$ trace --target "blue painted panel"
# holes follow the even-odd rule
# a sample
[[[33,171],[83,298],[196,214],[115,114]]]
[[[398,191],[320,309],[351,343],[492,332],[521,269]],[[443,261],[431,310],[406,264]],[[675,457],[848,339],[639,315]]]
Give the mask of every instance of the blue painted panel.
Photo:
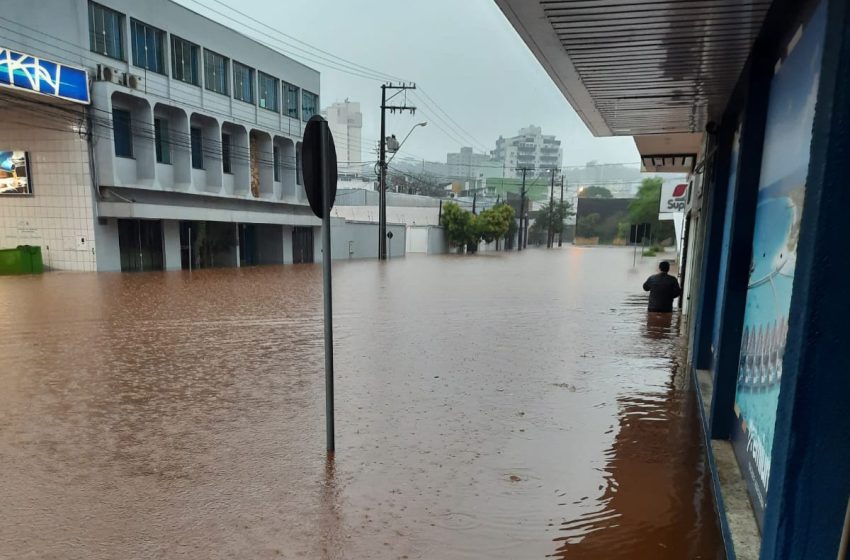
[[[825,2],[821,4],[810,19],[800,39],[782,63],[771,83],[758,195],[753,245],[734,407],[737,420],[733,434],[734,446],[750,489],[758,520],[762,522],[769,487],[770,465],[794,273],[810,148],[826,18]]]
[[[712,338],[713,370],[716,364],[720,338],[721,320],[727,284],[727,273],[729,262],[733,218],[735,207],[735,194],[737,183],[737,172],[740,148],[740,126],[734,134],[730,157],[729,176],[727,186],[726,205],[724,211],[724,220],[720,259],[717,278],[718,278]]]
[[[4,48],[0,48],[0,85],[13,88],[26,90],[84,104],[90,103],[87,71],[81,69],[68,66]]]

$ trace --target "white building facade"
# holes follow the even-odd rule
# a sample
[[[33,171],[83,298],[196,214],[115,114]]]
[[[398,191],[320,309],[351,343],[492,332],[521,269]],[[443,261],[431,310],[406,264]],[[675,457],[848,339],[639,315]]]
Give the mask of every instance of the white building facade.
[[[169,0],[101,0],[46,0],[40,3],[35,24],[31,0],[5,0],[0,47],[22,53],[49,68],[53,62],[88,72],[89,103],[73,103],[56,97],[8,87],[0,90],[0,152],[26,153],[30,192],[0,195],[0,246],[41,245],[47,267],[68,270],[150,270],[319,261],[319,222],[308,209],[300,171],[300,142],[307,119],[318,113],[320,73]]]
[[[352,102],[347,99],[343,102],[333,103],[322,112],[328,122],[331,133],[334,139],[339,165],[339,173],[358,176],[363,168],[362,161],[362,128],[363,120],[359,102]]]
[[[548,174],[552,168],[560,168],[562,164],[563,152],[560,141],[554,135],[543,135],[540,127],[530,126],[520,130],[516,136],[508,138],[499,137],[496,142],[496,149],[491,152],[492,157],[502,164],[508,172],[508,176],[521,177],[522,173],[517,169],[524,168],[529,169],[529,174],[542,176]]]

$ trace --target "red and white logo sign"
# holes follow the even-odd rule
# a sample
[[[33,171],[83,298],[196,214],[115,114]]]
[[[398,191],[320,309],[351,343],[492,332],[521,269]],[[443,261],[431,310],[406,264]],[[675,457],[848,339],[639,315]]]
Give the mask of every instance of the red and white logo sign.
[[[688,183],[666,182],[662,186],[659,213],[684,213],[687,204]]]

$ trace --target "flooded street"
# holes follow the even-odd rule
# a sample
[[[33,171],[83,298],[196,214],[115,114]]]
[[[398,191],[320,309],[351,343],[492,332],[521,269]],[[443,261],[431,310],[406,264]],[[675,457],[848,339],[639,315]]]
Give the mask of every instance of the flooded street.
[[[139,274],[50,273],[40,277],[0,278],[0,497],[0,558],[78,559],[151,558],[460,559],[665,559],[724,558],[689,378],[679,364],[678,316],[647,319],[641,285],[656,263],[647,258],[633,271],[631,249],[565,247],[556,251],[408,258],[383,264],[373,261],[338,263],[334,268],[337,453],[334,463],[325,459],[321,267],[312,265]]]

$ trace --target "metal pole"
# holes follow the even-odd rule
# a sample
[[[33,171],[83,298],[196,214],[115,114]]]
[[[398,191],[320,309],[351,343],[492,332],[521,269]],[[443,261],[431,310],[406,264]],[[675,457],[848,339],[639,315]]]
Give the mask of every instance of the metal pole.
[[[636,266],[636,259],[638,231],[638,225],[636,225],[635,228],[634,233],[635,237],[633,245],[634,245],[633,256],[633,268],[637,267]]]
[[[550,197],[550,202],[548,212],[547,248],[553,248],[554,232],[553,225],[554,216],[553,212],[554,196],[554,178],[556,169],[553,167],[551,174]]]
[[[563,206],[564,198],[564,177],[562,174],[561,181],[560,202],[559,213]],[[562,247],[563,228],[564,230],[563,216],[561,220],[559,235],[558,238],[558,247]]]
[[[330,196],[331,184],[325,165],[328,160],[329,129],[326,121],[322,123],[320,137],[321,180],[323,199],[323,223],[322,227],[323,243],[323,260],[324,316],[325,381],[326,385],[326,431],[327,451],[332,454],[335,450],[334,399],[332,305],[331,248]]]
[[[140,271],[144,272],[143,251],[142,247],[141,228],[141,220],[137,220],[136,222],[138,234],[139,253],[140,261],[139,266],[140,264]]]
[[[526,179],[527,168],[521,168],[522,176],[521,198],[519,214],[518,244],[517,250],[520,251],[523,249],[524,233],[524,228],[523,223],[525,212]]]
[[[387,260],[386,229],[386,139],[385,120],[386,98],[386,85],[381,84],[382,93],[381,114],[380,137],[380,149],[379,162],[380,168],[379,191],[379,239],[378,256],[379,260]]]
[[[189,246],[188,245],[189,263],[189,271],[191,274],[192,270],[192,237],[191,235],[192,231],[191,227],[188,227],[188,236],[189,242],[188,240]]]
[[[438,225],[442,226],[442,209],[443,203],[442,198],[439,202],[438,222]]]

